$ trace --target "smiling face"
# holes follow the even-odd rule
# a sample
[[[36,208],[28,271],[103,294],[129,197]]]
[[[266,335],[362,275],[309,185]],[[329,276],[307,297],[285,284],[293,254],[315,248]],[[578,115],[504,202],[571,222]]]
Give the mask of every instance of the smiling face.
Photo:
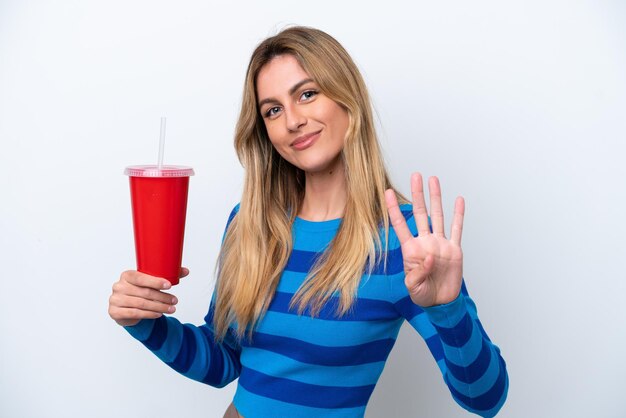
[[[293,55],[286,54],[275,57],[259,71],[256,82],[257,94],[260,112],[272,145],[281,156],[290,163],[308,173],[314,173],[332,169],[341,164],[340,156],[349,123],[349,116],[345,109],[322,93],[319,87],[304,70]]]

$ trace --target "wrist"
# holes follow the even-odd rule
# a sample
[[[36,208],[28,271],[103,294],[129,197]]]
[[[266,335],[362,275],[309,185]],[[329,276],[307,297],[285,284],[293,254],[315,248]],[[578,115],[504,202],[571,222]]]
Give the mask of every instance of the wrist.
[[[465,304],[465,299],[461,291],[455,299],[448,303],[430,306],[422,308],[428,316],[432,323],[443,326],[455,325],[467,312],[467,308]]]
[[[124,319],[122,320],[115,320],[116,323],[121,326],[126,327],[131,327],[136,325],[142,320],[140,319],[132,320],[128,319]]]
[[[155,319],[140,319],[136,324],[132,325],[124,326],[125,330],[134,337],[142,341],[149,337],[152,332],[153,328],[155,324]]]

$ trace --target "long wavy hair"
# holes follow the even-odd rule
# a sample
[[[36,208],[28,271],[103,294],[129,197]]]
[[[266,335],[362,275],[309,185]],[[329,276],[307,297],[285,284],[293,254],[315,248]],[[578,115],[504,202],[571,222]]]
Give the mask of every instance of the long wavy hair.
[[[292,250],[292,225],[302,203],[305,189],[305,173],[282,158],[271,144],[257,103],[256,82],[259,71],[275,57],[288,54],[296,58],[303,69],[318,85],[321,92],[344,108],[350,117],[341,155],[344,164],[347,188],[347,202],[339,230],[329,246],[319,258],[292,299],[291,306],[301,314],[307,308],[315,316],[334,293],[340,296],[336,315],[344,315],[353,304],[360,280],[380,261],[386,262],[386,249],[382,248],[380,228],[384,229],[385,243],[388,239],[389,221],[383,192],[392,186],[385,168],[375,129],[369,95],[359,70],[345,49],[332,37],[322,31],[306,27],[291,27],[261,42],[253,52],[246,74],[240,115],[237,123],[234,143],[238,157],[245,170],[245,179],[239,210],[226,232],[217,264],[218,276],[214,320],[216,339],[223,339],[229,326],[235,325],[239,339],[248,331],[249,335],[267,310]],[[399,194],[400,201],[407,200]]]

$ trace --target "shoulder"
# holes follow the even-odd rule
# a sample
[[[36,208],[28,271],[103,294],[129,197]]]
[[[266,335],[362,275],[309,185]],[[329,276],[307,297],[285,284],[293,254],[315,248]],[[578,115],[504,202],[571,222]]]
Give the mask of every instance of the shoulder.
[[[418,236],[417,226],[413,211],[413,207],[411,203],[399,204],[400,210],[409,229],[411,233],[414,237]],[[386,239],[384,228],[380,228],[380,235],[382,243],[389,242],[388,250],[392,250],[400,247],[399,239],[398,238],[396,232],[390,222],[388,233],[388,242]],[[428,222],[432,233],[432,228],[430,216],[429,215]]]
[[[408,203],[404,203],[406,204],[400,204],[399,206],[400,210],[404,217],[407,222],[412,218],[413,218],[413,209],[412,204]]]
[[[386,262],[386,267],[378,266],[381,270],[381,274],[388,276],[398,274],[403,272],[403,264],[400,241],[389,219],[389,228],[386,232],[382,224],[379,229],[379,237],[382,248],[380,249],[385,257],[378,260],[383,266]],[[401,204],[399,206],[402,215],[413,236],[417,236],[417,230],[412,208],[412,204]]]
[[[237,203],[231,211],[229,217],[228,216],[228,221],[227,223],[229,224],[238,212],[240,207],[240,203]]]
[[[232,221],[235,217],[239,210],[240,205],[238,202],[231,211],[228,217],[222,238],[222,243],[223,243],[230,225]]]

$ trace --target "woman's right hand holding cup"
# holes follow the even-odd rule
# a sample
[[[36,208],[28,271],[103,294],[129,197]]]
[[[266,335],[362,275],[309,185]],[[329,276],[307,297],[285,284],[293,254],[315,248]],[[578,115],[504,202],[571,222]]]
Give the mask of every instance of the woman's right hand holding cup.
[[[149,275],[133,270],[127,270],[121,274],[120,279],[112,285],[112,293],[109,299],[109,315],[121,326],[134,326],[142,319],[156,319],[166,313],[170,314],[176,311],[175,305],[179,302],[176,297],[163,291],[171,288],[171,283],[166,279]],[[180,277],[186,277],[189,273],[188,269],[182,267]]]

